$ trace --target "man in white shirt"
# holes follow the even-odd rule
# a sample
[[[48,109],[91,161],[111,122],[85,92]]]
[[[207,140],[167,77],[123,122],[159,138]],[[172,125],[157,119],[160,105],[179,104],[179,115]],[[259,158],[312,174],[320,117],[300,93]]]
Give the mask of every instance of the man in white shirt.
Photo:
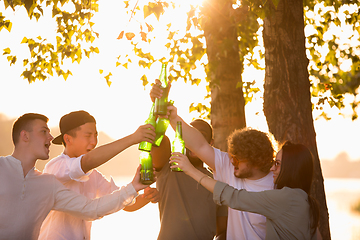
[[[257,130],[249,129],[236,130],[228,137],[228,152],[223,152],[211,146],[197,129],[185,123],[177,114],[177,109],[173,106],[169,106],[168,108],[171,126],[175,129],[177,121],[182,121],[183,130],[183,137],[186,147],[194,153],[212,169],[214,170],[214,179],[224,182],[238,189],[245,189],[249,191],[259,191],[273,189],[273,177],[270,171],[273,161],[275,152],[268,135]],[[256,240],[265,239],[266,233],[266,218],[260,215],[228,208],[227,240],[236,240],[247,239]]]
[[[63,153],[47,163],[43,172],[53,174],[66,187],[91,199],[103,196],[112,192],[118,188],[111,177],[110,183],[99,171],[94,168],[104,163],[128,147],[146,140],[146,141],[153,140],[153,131],[148,129],[148,125],[141,126],[132,134],[109,144],[98,147],[106,149],[111,152],[111,145],[116,144],[116,151],[109,155],[98,156],[90,160],[86,156],[97,146],[97,132],[95,118],[85,111],[77,111],[64,115],[61,119],[59,124],[61,134],[51,142],[55,144],[63,144],[65,148]],[[51,211],[43,223],[40,233],[39,240],[46,240],[75,239],[90,239],[91,227],[92,222],[84,220],[63,212],[55,211]],[[156,189],[147,187],[144,192],[144,196],[137,198],[135,204],[131,206],[131,212],[142,207],[151,201],[156,203],[158,195]],[[126,206],[123,210],[127,210]]]
[[[115,212],[120,210],[126,205],[132,202],[134,198],[138,196],[138,191],[148,186],[140,183],[140,164],[132,182],[125,187],[115,191],[111,194],[92,200],[85,197],[68,189],[62,184],[52,174],[44,174],[34,168],[37,159],[44,160],[49,159],[49,148],[53,138],[47,125],[47,117],[39,114],[29,113],[22,116],[15,121],[12,132],[13,142],[15,146],[12,156],[0,157],[0,240],[34,240],[38,239],[41,225],[50,210],[64,211],[87,220],[94,220]],[[93,154],[107,154],[100,149]]]

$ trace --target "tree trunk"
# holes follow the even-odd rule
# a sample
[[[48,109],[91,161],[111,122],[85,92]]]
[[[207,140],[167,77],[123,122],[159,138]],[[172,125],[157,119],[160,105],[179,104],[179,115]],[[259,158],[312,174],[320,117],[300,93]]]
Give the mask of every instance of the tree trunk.
[[[209,0],[204,3],[204,7],[202,11],[205,17],[205,22],[203,26],[207,48],[208,64],[207,77],[210,82],[211,94],[211,121],[214,131],[214,146],[224,151],[227,151],[227,144],[226,139],[235,129],[239,129],[246,126],[244,109],[245,103],[243,95],[241,74],[243,69],[243,64],[240,60],[236,24],[231,16],[233,11],[232,4],[232,0]]]
[[[324,189],[323,180],[319,157],[317,152],[316,135],[313,123],[309,76],[307,67],[309,62],[306,56],[304,26],[304,22],[303,1],[297,0],[281,0],[276,10],[269,0],[271,12],[265,20],[263,34],[265,50],[265,57],[266,69],[264,91],[264,111],[270,131],[280,143],[289,140],[296,143],[302,143],[310,149],[314,157],[314,180],[311,193],[318,201],[320,210],[320,221],[319,228],[323,239],[331,239],[329,227],[329,218]]]

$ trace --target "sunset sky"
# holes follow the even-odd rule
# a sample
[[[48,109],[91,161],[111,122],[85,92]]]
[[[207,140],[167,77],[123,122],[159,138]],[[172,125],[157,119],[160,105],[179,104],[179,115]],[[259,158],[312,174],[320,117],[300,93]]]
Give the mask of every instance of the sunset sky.
[[[122,1],[101,1],[99,11],[96,15],[94,29],[100,33],[100,39],[95,40],[94,45],[99,47],[101,54],[93,55],[90,59],[84,58],[80,64],[75,63],[67,65],[73,73],[66,81],[62,78],[53,77],[42,82],[38,81],[30,84],[20,76],[22,71],[22,61],[19,57],[17,64],[10,67],[5,56],[0,55],[0,63],[1,75],[0,79],[1,101],[0,112],[11,118],[15,118],[27,112],[35,112],[47,115],[50,120],[49,127],[58,126],[59,118],[68,112],[82,109],[87,111],[96,118],[98,131],[103,131],[113,138],[120,138],[135,131],[138,126],[142,125],[147,117],[151,104],[149,96],[150,84],[144,89],[140,77],[145,73],[151,83],[160,75],[161,63],[156,63],[148,70],[138,67],[136,61],[127,69],[120,67],[115,68],[116,57],[131,51],[123,41],[115,39],[123,29],[131,29],[132,23],[128,24],[128,17],[122,12],[124,6]],[[357,139],[360,134],[360,121],[352,122],[350,118],[343,118],[334,111],[331,121],[319,120],[315,121],[315,129],[317,133],[317,141],[320,159],[331,159],[341,152],[346,151],[352,160],[360,160]],[[40,35],[47,35],[49,40],[55,36],[55,29],[49,20],[28,21],[24,9],[19,9],[15,13],[10,10],[5,10],[1,3],[0,9],[13,23],[13,27],[10,33],[5,30],[0,31],[0,50],[10,46],[13,55],[15,54],[20,56],[28,52],[25,45],[19,44],[24,36],[34,38]],[[188,122],[197,117],[196,113],[189,114],[189,105],[193,102],[202,102],[206,92],[204,80],[199,86],[193,86],[180,80],[172,85],[169,97],[174,100],[180,116]],[[261,97],[256,97],[256,101],[247,105],[246,110],[247,125],[264,131],[268,130],[262,111],[262,102]],[[248,69],[243,78],[251,77],[257,79],[262,86],[265,72],[252,72]],[[105,79],[99,74],[99,69],[113,73],[111,88],[107,85]],[[158,50],[159,55],[165,48],[155,41],[153,47]],[[159,34],[159,38],[168,36]],[[170,137],[173,130],[168,130]]]

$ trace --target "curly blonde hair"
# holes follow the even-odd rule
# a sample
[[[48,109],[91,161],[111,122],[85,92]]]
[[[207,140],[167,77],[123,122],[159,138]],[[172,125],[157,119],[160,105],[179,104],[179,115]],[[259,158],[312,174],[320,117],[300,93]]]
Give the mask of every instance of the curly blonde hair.
[[[245,128],[240,130],[236,130],[227,138],[228,144],[228,153],[233,156],[237,157],[239,159],[248,161],[251,165],[259,168],[259,170],[265,173],[268,173],[273,164],[273,160],[275,155],[275,151],[270,137],[269,135],[263,132],[253,129],[249,128]]]

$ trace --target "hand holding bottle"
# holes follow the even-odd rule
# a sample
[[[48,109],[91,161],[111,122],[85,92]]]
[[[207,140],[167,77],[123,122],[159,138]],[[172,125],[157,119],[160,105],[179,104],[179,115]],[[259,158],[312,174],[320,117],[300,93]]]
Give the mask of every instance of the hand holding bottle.
[[[163,93],[163,89],[161,87],[161,83],[159,79],[156,79],[155,82],[156,83],[152,85],[152,89],[150,91],[150,97],[152,102],[155,102],[155,99],[158,98],[160,99],[161,98]]]
[[[151,143],[153,143],[155,139],[155,127],[151,124],[144,124],[146,125],[141,125],[132,135],[134,139],[134,143],[136,144],[145,141]]]
[[[170,158],[170,168],[173,169],[178,167],[184,172],[188,175],[189,175],[189,173],[196,171],[196,169],[190,162],[186,155],[183,154],[178,152],[174,152]],[[178,165],[173,165],[173,164],[177,164]]]
[[[137,192],[148,187],[148,185],[142,184],[140,180],[140,172],[141,166],[140,163],[137,169],[134,177],[131,183],[132,183],[132,184],[134,188]]]
[[[170,120],[171,123],[173,120],[177,120],[178,119],[177,108],[173,105],[169,105],[167,108],[167,113],[166,117]]]

